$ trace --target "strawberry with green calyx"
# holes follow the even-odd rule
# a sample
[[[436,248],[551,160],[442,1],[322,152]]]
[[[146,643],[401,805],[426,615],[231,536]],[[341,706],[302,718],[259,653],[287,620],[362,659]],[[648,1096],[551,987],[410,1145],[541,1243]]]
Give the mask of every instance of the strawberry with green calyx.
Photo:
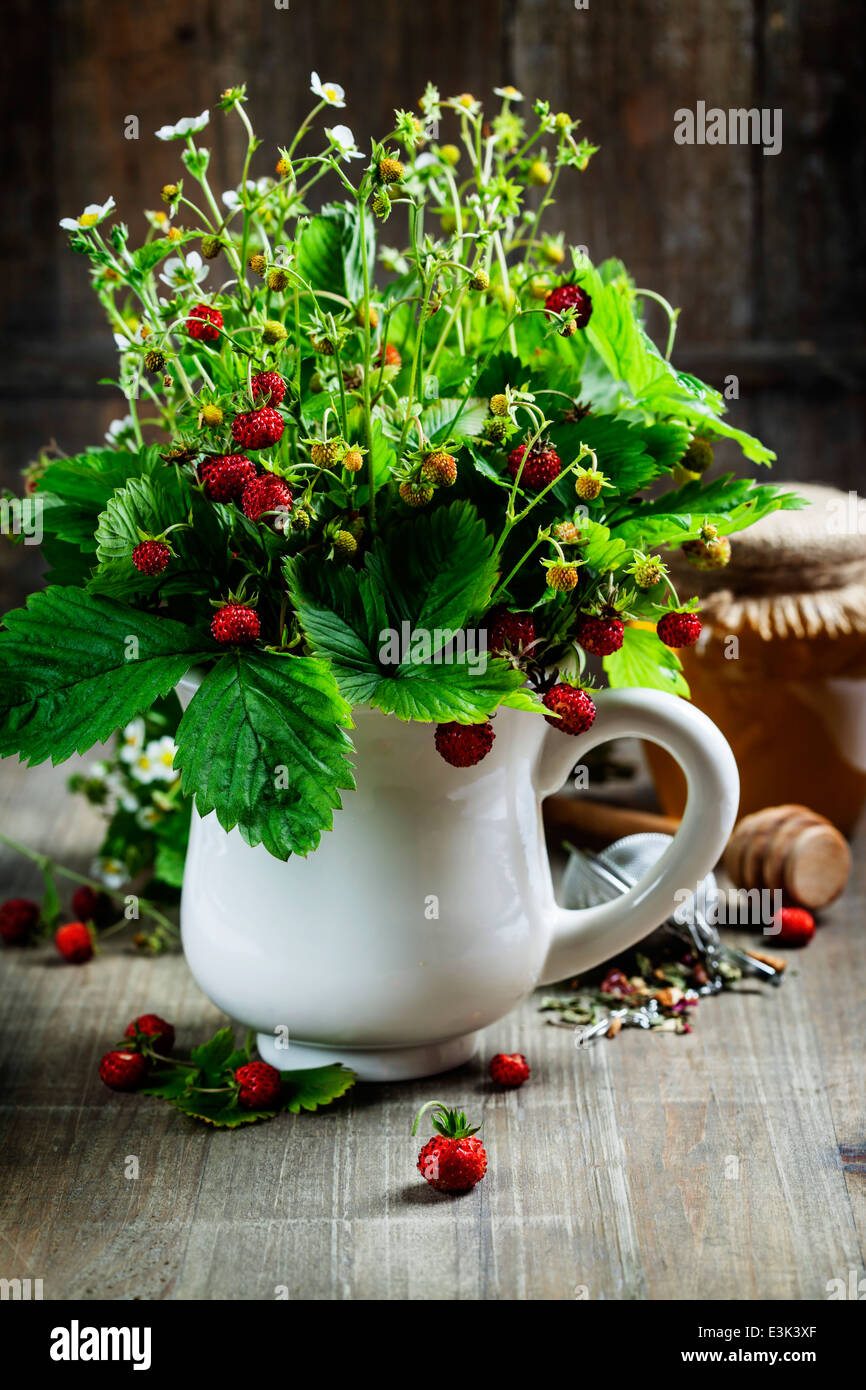
[[[542,560],[542,565],[546,571],[546,582],[551,589],[557,592],[568,592],[574,589],[578,582],[578,571],[577,564],[565,560],[564,555],[556,560]]]
[[[364,457],[368,451],[357,445],[351,445],[341,459],[342,467],[352,474],[359,472],[363,466]]]
[[[731,561],[731,542],[727,537],[721,536],[715,526],[705,521],[695,539],[685,542],[681,548],[682,554],[690,565],[702,571],[712,571],[726,567]]]
[[[456,462],[453,456],[442,449],[437,449],[424,455],[421,465],[420,474],[423,481],[431,484],[435,487],[450,487],[456,482],[457,474]]]
[[[222,645],[248,646],[258,641],[261,633],[261,623],[253,603],[244,599],[244,581],[236,592],[230,592],[226,599],[212,600],[211,604],[216,610],[210,626],[211,634],[216,642]]]
[[[636,587],[642,590],[647,590],[652,588],[667,577],[667,569],[660,557],[653,555],[648,555],[639,550],[634,550],[631,564],[627,567],[625,572],[633,577]]]
[[[480,1127],[470,1125],[464,1112],[448,1108],[442,1101],[431,1101],[422,1106],[415,1119],[411,1133],[415,1136],[425,1111],[432,1110],[431,1121],[435,1134],[421,1149],[416,1166],[430,1185],[440,1192],[455,1193],[468,1191],[484,1178],[487,1170],[487,1156],[483,1145],[477,1137]]]
[[[612,484],[598,467],[597,460],[593,454],[591,466],[578,465],[575,471],[575,489],[579,497],[584,501],[596,501],[601,495],[604,488],[613,488]]]
[[[349,451],[349,447],[343,439],[338,437],[323,439],[310,439],[303,441],[309,446],[311,462],[317,467],[327,468],[340,462]]]
[[[699,600],[695,597],[685,604],[679,604],[673,585],[669,585],[673,591],[673,598],[669,600],[669,606],[657,622],[656,627],[657,635],[666,646],[676,649],[694,646],[702,632],[702,625],[696,611],[699,607]]]

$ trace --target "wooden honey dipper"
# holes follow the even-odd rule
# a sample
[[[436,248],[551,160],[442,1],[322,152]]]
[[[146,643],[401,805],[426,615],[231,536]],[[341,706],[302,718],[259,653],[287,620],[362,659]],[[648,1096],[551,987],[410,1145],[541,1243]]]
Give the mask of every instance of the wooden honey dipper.
[[[736,825],[724,856],[724,867],[736,886],[747,890],[758,889],[781,890],[787,902],[812,909],[823,908],[838,897],[846,886],[851,870],[851,851],[843,835],[825,818],[802,804],[784,804],[747,815]]]
[[[829,904],[844,890],[851,870],[851,853],[845,838],[828,820],[803,805],[787,804],[750,814],[737,823],[724,855],[723,866],[737,888],[782,890],[786,902],[817,910]],[[673,818],[585,798],[560,795],[548,798],[544,804],[544,822],[552,844],[570,840],[585,848],[602,848],[621,837],[642,832],[675,833],[680,822]]]

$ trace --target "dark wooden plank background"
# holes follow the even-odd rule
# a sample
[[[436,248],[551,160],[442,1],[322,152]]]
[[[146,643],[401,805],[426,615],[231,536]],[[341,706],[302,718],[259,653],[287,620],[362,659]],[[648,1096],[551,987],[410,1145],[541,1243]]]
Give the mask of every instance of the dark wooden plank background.
[[[567,0],[442,0],[421,7],[398,0],[290,0],[286,11],[267,0],[57,0],[36,14],[27,0],[6,0],[2,84],[6,211],[0,222],[0,297],[4,324],[0,480],[14,485],[18,469],[53,435],[68,452],[98,441],[123,402],[96,381],[112,371],[116,357],[81,259],[69,253],[57,219],[111,193],[135,232],[143,231],[142,207],[158,205],[158,188],[176,172],[173,149],[151,138],[156,126],[211,105],[224,86],[246,79],[256,127],[265,140],[257,171],[270,171],[275,152],[310,106],[309,70],[343,83],[350,97],[344,118],[362,143],[388,129],[391,108],[414,104],[429,77],[447,94],[469,89],[483,98],[505,80],[582,118],[585,134],[603,148],[584,177],[565,180],[555,218],[596,257],[621,254],[639,281],[684,306],[676,359],[718,385],[732,372],[741,380],[735,418],[767,439],[779,453],[778,477],[834,481],[848,489],[860,481],[863,414],[864,7],[854,0],[590,0],[586,10]],[[784,149],[774,158],[750,146],[678,146],[673,141],[674,111],[702,99],[709,105],[783,108]],[[1,546],[0,601],[14,602],[39,573],[35,553]],[[233,187],[239,175],[239,124],[215,114],[214,183]],[[123,139],[124,117],[139,116],[141,140]]]

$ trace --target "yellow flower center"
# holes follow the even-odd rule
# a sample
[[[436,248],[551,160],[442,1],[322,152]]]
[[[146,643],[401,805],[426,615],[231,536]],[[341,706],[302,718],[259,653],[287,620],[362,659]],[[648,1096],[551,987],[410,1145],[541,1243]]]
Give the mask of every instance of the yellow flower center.
[[[89,227],[95,225],[99,220],[98,214],[90,213],[83,213],[78,220],[79,226],[84,227]]]
[[[511,97],[517,94],[517,90],[513,85],[507,85],[502,89],[505,96]]]
[[[459,104],[465,108],[471,108],[475,103],[474,98],[471,94],[465,93],[458,98]]]
[[[337,96],[336,89],[330,85],[324,88],[324,95],[330,100],[335,100]]]
[[[174,755],[173,750],[165,750],[160,756],[160,760],[165,766],[170,767],[173,765],[173,759]]]

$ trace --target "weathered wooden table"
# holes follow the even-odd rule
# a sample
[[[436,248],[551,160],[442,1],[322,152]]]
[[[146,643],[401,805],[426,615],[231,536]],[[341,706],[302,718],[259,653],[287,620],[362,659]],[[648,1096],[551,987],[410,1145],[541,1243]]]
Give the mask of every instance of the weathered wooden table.
[[[859,881],[824,918],[817,941],[794,960],[780,991],[744,987],[703,1004],[692,1036],[648,1035],[633,1030],[578,1052],[571,1033],[547,1026],[533,1001],[489,1031],[477,1061],[444,1077],[401,1085],[360,1087],[332,1108],[232,1132],[213,1132],[154,1100],[111,1094],[97,1078],[96,1062],[131,1017],[151,1009],[178,1023],[180,1045],[198,1042],[221,1021],[177,956],[145,960],[116,942],[82,968],[63,965],[52,948],[3,952],[0,1036],[3,1094],[0,1277],[42,1278],[49,1299],[272,1299],[281,1285],[292,1299],[824,1299],[831,1281],[863,1277],[866,1229],[863,1052],[866,970],[861,833]],[[62,790],[69,768],[24,770],[8,762],[1,770],[0,825],[4,832],[84,871],[99,837],[98,819]],[[463,1104],[483,1120],[490,1165],[487,1179],[463,1199],[440,1197],[418,1175],[410,1123],[420,1103],[438,1097]],[[533,1064],[532,1081],[517,1093],[494,1093],[486,1080],[486,1059],[496,1050],[522,1050]],[[33,890],[37,883],[26,861],[3,854],[2,897]]]

